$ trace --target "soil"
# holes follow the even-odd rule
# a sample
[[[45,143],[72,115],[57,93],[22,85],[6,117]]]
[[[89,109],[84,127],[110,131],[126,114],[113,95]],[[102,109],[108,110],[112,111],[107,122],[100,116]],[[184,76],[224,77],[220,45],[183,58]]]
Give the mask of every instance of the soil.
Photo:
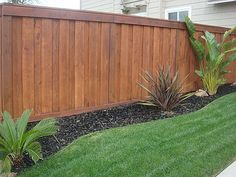
[[[157,107],[153,107],[145,106],[137,104],[129,104],[115,107],[107,109],[65,117],[58,119],[58,124],[60,128],[57,134],[53,137],[45,137],[39,140],[42,145],[43,155],[44,158],[50,155],[54,154],[74,140],[84,135],[94,132],[116,127],[120,127],[128,125],[133,124],[141,123],[159,119],[170,118],[175,116],[192,112],[197,111],[216,99],[222,96],[236,91],[236,86],[231,86],[228,84],[220,87],[217,94],[213,96],[205,97],[199,97],[193,96],[185,100],[184,104],[176,108],[173,112],[173,114],[167,114],[163,112]],[[24,164],[19,167],[13,167],[13,172],[19,172],[26,168],[33,165],[33,162],[26,156],[24,159]],[[35,123],[30,123],[29,126],[30,127],[34,126],[37,122]]]

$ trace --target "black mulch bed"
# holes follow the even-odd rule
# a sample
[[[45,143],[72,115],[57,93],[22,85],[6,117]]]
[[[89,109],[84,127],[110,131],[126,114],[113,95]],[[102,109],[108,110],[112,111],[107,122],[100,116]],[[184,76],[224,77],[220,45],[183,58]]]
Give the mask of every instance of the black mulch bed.
[[[79,137],[93,132],[111,128],[116,127],[120,127],[132,124],[147,122],[153,120],[168,118],[179,115],[191,112],[198,110],[202,108],[214,100],[222,96],[236,91],[236,86],[225,85],[220,87],[216,95],[202,98],[194,96],[191,97],[185,101],[184,105],[180,106],[174,110],[174,114],[170,115],[167,115],[155,107],[150,107],[137,104],[129,104],[102,110],[70,116],[58,119],[58,123],[60,128],[57,134],[53,137],[46,137],[41,139],[40,142],[42,145],[44,158],[55,153]],[[31,160],[26,157],[25,162],[22,166],[17,168],[15,167],[12,169],[16,172],[19,172],[33,164]],[[35,123],[30,123],[29,127],[35,125]]]

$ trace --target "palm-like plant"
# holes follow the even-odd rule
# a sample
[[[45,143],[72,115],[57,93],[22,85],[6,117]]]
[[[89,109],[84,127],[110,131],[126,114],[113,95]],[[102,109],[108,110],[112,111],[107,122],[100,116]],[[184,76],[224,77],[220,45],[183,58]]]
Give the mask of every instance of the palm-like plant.
[[[2,173],[7,173],[11,171],[11,167],[13,164],[16,165],[21,163],[26,152],[30,156],[35,163],[40,159],[42,159],[41,146],[39,142],[37,142],[38,139],[45,136],[49,136],[55,134],[58,128],[56,125],[55,119],[46,119],[39,122],[35,127],[28,131],[26,130],[28,121],[30,117],[32,110],[26,110],[18,120],[14,122],[11,116],[8,112],[3,112],[3,121],[0,125],[0,157],[2,169]]]
[[[145,71],[143,75],[141,75],[143,82],[137,84],[143,89],[148,92],[148,94],[147,99],[141,102],[142,105],[152,106],[156,106],[160,108],[161,108],[161,110],[166,112],[170,112],[175,108],[181,104],[185,99],[189,98],[193,94],[183,94],[183,84],[186,79],[182,81],[179,80],[179,76],[177,71],[172,77],[171,74],[170,75],[171,67],[168,67],[166,70],[163,66],[162,68],[159,66],[157,71],[156,74],[152,75],[147,71]]]
[[[224,75],[228,73],[227,67],[232,61],[236,60],[236,38],[232,40],[228,41],[229,36],[236,30],[236,26],[229,30],[224,33],[222,41],[218,43],[215,37],[212,33],[206,31],[202,38],[206,43],[202,43],[195,38],[196,29],[190,18],[186,16],[185,21],[189,34],[189,38],[192,46],[196,55],[197,60],[199,64],[199,69],[195,71],[197,75],[201,78],[204,88],[210,95],[214,95],[217,91],[219,86],[225,83]]]

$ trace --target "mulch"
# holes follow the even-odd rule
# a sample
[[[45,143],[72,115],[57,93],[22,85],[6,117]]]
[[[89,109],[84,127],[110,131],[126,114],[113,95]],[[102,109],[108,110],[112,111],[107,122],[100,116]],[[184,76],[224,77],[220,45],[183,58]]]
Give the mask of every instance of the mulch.
[[[236,86],[231,86],[228,84],[220,87],[217,94],[213,96],[205,97],[199,97],[193,96],[185,100],[184,104],[178,107],[174,110],[172,115],[168,115],[160,110],[159,108],[155,107],[144,106],[139,104],[128,104],[106,109],[64,117],[59,119],[58,120],[59,129],[57,133],[54,137],[45,137],[39,140],[42,145],[43,155],[44,158],[56,153],[61,149],[66,146],[74,140],[84,135],[94,132],[112,128],[119,127],[161,119],[169,118],[188,113],[196,111],[202,108],[211,102],[220,97],[225,95],[236,91]],[[33,165],[33,162],[26,156],[24,160],[24,164],[19,167],[13,167],[13,172],[19,172],[26,168]],[[29,127],[33,126],[37,123],[30,123]]]

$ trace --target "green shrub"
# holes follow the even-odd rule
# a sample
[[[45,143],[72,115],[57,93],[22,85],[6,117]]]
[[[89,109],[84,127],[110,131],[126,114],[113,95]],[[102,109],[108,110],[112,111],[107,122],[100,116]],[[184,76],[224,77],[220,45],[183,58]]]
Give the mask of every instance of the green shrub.
[[[146,100],[141,102],[141,104],[145,105],[154,106],[160,107],[162,111],[170,112],[171,111],[176,107],[180,105],[183,101],[192,95],[193,94],[183,94],[183,80],[181,83],[179,80],[179,76],[177,71],[174,75],[175,76],[171,76],[171,69],[169,66],[166,70],[164,67],[158,67],[157,73],[152,76],[148,71],[145,71],[143,75],[141,75],[144,82],[138,83],[141,88],[148,92],[148,95]]]
[[[55,134],[58,128],[56,125],[56,119],[48,119],[40,121],[35,127],[28,131],[26,130],[28,121],[32,111],[27,109],[18,120],[14,122],[11,116],[8,112],[3,112],[3,120],[0,124],[0,151],[1,169],[1,173],[7,173],[11,171],[12,165],[18,165],[22,163],[23,157],[26,153],[30,156],[35,163],[40,159],[42,159],[41,146],[39,142],[37,142],[38,139],[45,136],[49,136]]]
[[[203,83],[204,89],[211,95],[216,94],[219,86],[225,83],[224,75],[230,72],[227,70],[227,66],[236,59],[236,38],[232,40],[228,41],[229,35],[236,30],[236,26],[230,30],[226,31],[221,42],[219,44],[215,37],[212,33],[206,31],[204,35],[200,37],[205,41],[202,43],[198,40],[195,37],[196,30],[194,25],[190,19],[186,16],[185,21],[189,34],[189,38],[192,46],[196,55],[197,60],[199,64],[199,68],[196,73],[201,79]]]

